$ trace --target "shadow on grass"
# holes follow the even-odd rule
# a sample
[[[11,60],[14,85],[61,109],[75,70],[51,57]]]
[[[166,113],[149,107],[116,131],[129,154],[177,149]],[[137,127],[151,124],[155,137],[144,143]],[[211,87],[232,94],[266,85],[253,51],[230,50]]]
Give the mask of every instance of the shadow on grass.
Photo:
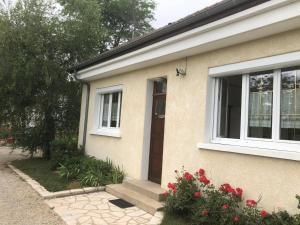
[[[12,164],[13,165],[20,170],[38,182],[48,190],[48,191],[53,192],[71,189],[72,188],[79,188],[81,187],[79,183],[80,182],[72,182],[60,177],[56,172],[51,169],[52,167],[51,161],[38,158],[33,158],[35,159],[26,159],[13,161]]]
[[[188,219],[177,216],[165,214],[165,215],[161,224],[162,225],[190,225],[192,224]]]

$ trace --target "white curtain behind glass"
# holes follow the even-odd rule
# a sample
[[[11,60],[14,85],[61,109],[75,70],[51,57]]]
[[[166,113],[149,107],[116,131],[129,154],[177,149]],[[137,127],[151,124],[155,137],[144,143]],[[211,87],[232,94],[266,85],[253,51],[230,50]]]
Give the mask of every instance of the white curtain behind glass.
[[[249,100],[249,126],[252,127],[271,127],[272,125],[272,107],[273,93],[269,91],[264,91],[266,92],[258,92],[250,93]]]
[[[293,70],[295,71],[290,71],[282,72],[282,80],[281,101],[281,128],[300,128],[300,87],[299,89],[300,81],[300,71],[298,70],[299,71]]]
[[[266,73],[267,74],[254,75],[250,76],[250,81],[249,79],[250,84],[249,99],[249,127],[272,128],[272,119],[273,85],[273,75]]]

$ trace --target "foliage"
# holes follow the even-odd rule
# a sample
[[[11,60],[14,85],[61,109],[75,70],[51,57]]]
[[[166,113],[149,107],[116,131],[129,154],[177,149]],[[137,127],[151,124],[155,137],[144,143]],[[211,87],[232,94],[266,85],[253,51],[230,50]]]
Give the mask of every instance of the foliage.
[[[149,22],[153,17],[154,4],[152,0],[75,0],[70,1],[64,0],[16,0],[14,4],[0,4],[0,53],[1,57],[0,64],[0,123],[10,124],[17,145],[32,153],[40,149],[44,152],[44,158],[51,158],[51,143],[56,137],[77,135],[80,111],[80,97],[81,91],[80,84],[67,72],[71,66],[81,61],[92,57],[127,40],[133,36],[139,35],[151,29]]]
[[[146,32],[153,30],[149,22],[154,19],[154,14],[155,2],[152,0],[97,0],[103,8],[102,13],[105,28],[107,32],[106,35],[106,45],[109,47],[116,47],[121,44],[133,38],[140,36]]]
[[[167,184],[169,189],[165,194],[166,198],[166,208],[165,206],[166,215],[171,218],[175,216],[179,216],[183,219],[188,218],[192,220],[190,224],[201,225],[300,225],[300,214],[292,216],[285,211],[282,211],[270,213],[258,207],[259,200],[257,201],[250,199],[246,200],[246,205],[243,205],[243,190],[240,188],[233,188],[230,184],[226,183],[217,188],[215,187],[205,175],[205,171],[201,169],[194,174],[189,173],[183,169],[181,172],[176,171],[176,182]]]
[[[10,135],[10,131],[9,130],[5,128],[1,128],[0,131],[0,139],[7,139]]]
[[[163,219],[161,225],[191,225],[192,223],[189,218],[184,217],[180,216],[177,216],[173,214],[165,214]]]
[[[118,166],[114,166],[111,160],[107,159],[106,161],[100,160],[93,157],[83,156],[78,156],[76,157],[72,157],[67,160],[63,163],[61,163],[58,169],[60,176],[70,180],[71,179],[75,180],[79,180],[83,186],[101,186],[113,183],[122,183],[124,177],[124,173]]]
[[[19,169],[31,177],[38,182],[48,190],[53,192],[58,191],[69,189],[68,187],[72,184],[72,182],[66,179],[61,178],[57,173],[51,170],[51,166],[52,166],[50,161],[42,159],[38,159],[34,158],[36,159],[28,159],[13,161],[12,163],[15,167]]]
[[[52,168],[55,169],[61,164],[62,164],[67,161],[74,156],[78,156],[83,155],[84,152],[83,149],[78,149],[78,145],[77,138],[76,138],[72,136],[66,136],[58,138],[51,142],[51,154]]]

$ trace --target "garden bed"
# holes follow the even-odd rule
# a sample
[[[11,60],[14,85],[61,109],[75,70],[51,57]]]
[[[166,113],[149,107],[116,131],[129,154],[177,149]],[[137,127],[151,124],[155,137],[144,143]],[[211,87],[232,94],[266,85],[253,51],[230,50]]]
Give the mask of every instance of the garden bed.
[[[54,192],[73,189],[82,188],[83,186],[77,181],[73,181],[65,179],[59,176],[58,172],[52,170],[52,165],[51,161],[42,159],[37,159],[33,158],[35,159],[26,159],[14,161],[11,164],[29,176],[43,186],[47,190],[50,192]]]

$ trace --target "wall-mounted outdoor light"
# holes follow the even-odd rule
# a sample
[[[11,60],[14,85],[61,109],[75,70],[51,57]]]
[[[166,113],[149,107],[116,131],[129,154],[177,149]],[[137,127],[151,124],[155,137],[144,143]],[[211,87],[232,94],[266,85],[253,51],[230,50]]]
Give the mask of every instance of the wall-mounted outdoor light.
[[[186,56],[185,64],[185,68],[184,69],[180,68],[176,68],[176,76],[182,76],[182,77],[186,76],[187,66],[187,58]]]

